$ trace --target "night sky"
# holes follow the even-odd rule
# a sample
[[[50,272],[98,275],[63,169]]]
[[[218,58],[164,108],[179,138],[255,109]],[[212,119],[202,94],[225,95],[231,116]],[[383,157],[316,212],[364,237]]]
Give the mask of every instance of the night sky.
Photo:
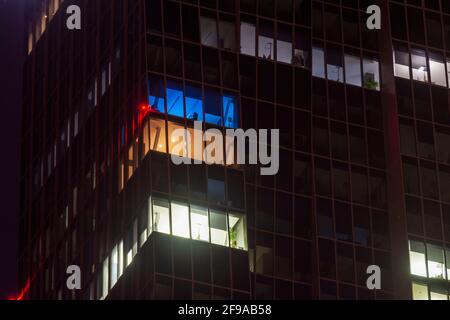
[[[17,281],[18,261],[17,257],[18,227],[20,164],[20,135],[22,84],[22,69],[24,58],[23,7],[24,2],[29,0],[0,0],[0,119],[1,123],[0,162],[1,173],[0,196],[1,205],[0,210],[0,299],[5,299],[17,294]]]

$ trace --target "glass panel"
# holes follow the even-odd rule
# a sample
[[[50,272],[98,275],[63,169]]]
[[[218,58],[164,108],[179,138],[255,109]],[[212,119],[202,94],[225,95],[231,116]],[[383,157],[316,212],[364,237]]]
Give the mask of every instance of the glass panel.
[[[178,236],[186,238],[190,238],[189,225],[189,210],[187,204],[177,203],[171,203],[172,221],[172,235]]]
[[[380,80],[379,67],[379,63],[377,60],[363,59],[364,84],[364,87],[368,89],[375,90],[380,90]]]
[[[183,126],[176,124],[172,122],[168,122],[169,149],[169,153],[176,156],[181,157],[187,157],[188,153],[187,148],[187,141],[190,140],[186,133]],[[177,131],[175,135],[176,129]]]
[[[108,294],[109,289],[108,285],[109,281],[108,275],[109,265],[109,259],[108,257],[104,260],[103,264],[102,277],[102,299],[106,298],[106,297]]]
[[[224,96],[223,99],[223,105],[224,123],[225,127],[232,128],[237,128],[239,124],[238,121],[238,112],[234,97],[228,96]]]
[[[203,121],[203,109],[202,94],[201,89],[193,86],[187,85],[186,88],[186,94],[185,98],[186,108],[186,118],[196,121]]]
[[[243,22],[241,24],[241,41],[240,39],[241,45],[241,53],[243,54],[255,56],[256,45],[255,44],[256,30],[255,25],[249,23]]]
[[[410,266],[411,274],[424,277],[427,277],[427,272],[425,258],[425,246],[423,243],[411,240],[409,243],[410,254]]]
[[[246,236],[246,228],[245,215],[238,213],[229,213],[229,227],[230,247],[238,249],[247,250]]]
[[[209,242],[209,229],[208,210],[207,208],[198,206],[191,206],[191,235],[192,239],[196,240],[200,240]]]
[[[164,120],[156,119],[152,119],[150,122],[150,136],[151,150],[161,152],[167,152],[166,145],[166,131],[165,122]]]
[[[421,50],[412,50],[411,54],[412,70],[412,75],[414,80],[425,82],[428,82],[428,70],[426,60],[425,52]]]
[[[443,249],[437,246],[433,245],[427,244],[427,258],[428,270],[429,278],[444,279],[446,278],[444,262],[444,254]]]
[[[346,83],[358,86],[362,86],[361,75],[361,69],[360,58],[355,56],[347,55],[346,53],[345,58],[345,71]]]
[[[111,287],[114,287],[115,283],[116,284],[118,276],[118,249],[117,245],[113,248],[111,256]]]
[[[155,199],[153,201],[153,220],[154,224],[153,229],[154,231],[163,233],[168,234],[170,234],[170,223],[169,208],[169,204],[167,200],[163,200]]]
[[[430,53],[429,66],[430,64],[430,71],[431,83],[441,86],[447,87],[446,78],[446,74],[445,65],[443,61],[443,57],[442,56],[438,54]]]
[[[412,285],[413,295],[413,300],[429,300],[428,293],[428,289],[427,285],[421,284],[415,282],[414,281]]]
[[[235,36],[235,25],[233,22],[219,21],[219,40],[220,48],[221,48],[234,51],[235,49],[235,45],[236,41]]]
[[[167,96],[167,110],[168,114],[180,117],[184,117],[183,93],[182,87],[180,86],[175,85],[175,83],[168,81]]]
[[[275,46],[274,41],[273,26],[269,23],[260,23],[260,33],[258,37],[258,56],[262,58],[267,59],[273,60],[274,58],[274,52]]]
[[[324,50],[321,48],[313,47],[312,51],[313,67],[313,71],[312,69],[313,76],[319,77],[321,78],[325,78],[324,56]]]
[[[153,110],[155,110],[159,112],[164,113],[165,108],[164,106],[165,102],[164,95],[164,82],[162,78],[154,76],[155,77],[150,77],[148,87],[149,85],[149,104]]]
[[[229,246],[228,239],[227,215],[225,213],[211,210],[210,213],[210,221],[211,239],[211,243],[223,246]]]
[[[405,51],[398,49],[394,51],[394,75],[400,77],[408,79],[410,79],[409,62],[409,54]]]
[[[222,125],[221,107],[220,94],[214,90],[208,89],[206,90],[205,91],[205,121],[212,124],[220,126]]]
[[[201,32],[202,44],[208,46],[217,47],[217,27],[216,20],[215,20],[211,18],[204,17],[200,17]]]

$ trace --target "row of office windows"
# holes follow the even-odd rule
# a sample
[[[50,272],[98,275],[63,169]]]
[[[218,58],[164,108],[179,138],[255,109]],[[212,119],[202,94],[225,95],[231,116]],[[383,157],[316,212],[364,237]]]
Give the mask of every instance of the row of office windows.
[[[103,261],[97,281],[97,297],[105,299],[127,268],[132,262],[139,250],[149,238],[153,231],[183,238],[206,242],[241,250],[248,250],[246,218],[243,213],[216,210],[201,206],[159,198],[150,197],[148,201],[148,208],[144,208],[140,216],[134,220],[132,227],[118,244],[114,246],[111,252]],[[91,284],[91,299],[94,299],[93,284]]]
[[[130,178],[133,176],[139,165],[139,159],[143,159],[150,151],[154,151],[162,153],[167,153],[173,156],[192,159],[197,161],[209,163],[211,161],[223,165],[234,165],[237,163],[234,148],[234,139],[221,139],[222,135],[212,135],[207,142],[200,141],[201,148],[199,149],[195,141],[196,137],[203,137],[203,131],[193,128],[188,127],[186,130],[186,136],[182,137],[178,134],[173,133],[178,130],[185,130],[185,126],[177,123],[156,118],[149,118],[143,123],[142,138],[137,137],[133,140],[120,164],[119,181],[119,190],[123,189]],[[209,154],[206,151],[208,144],[214,142],[220,141],[223,145],[223,150],[214,150],[214,161],[208,158]],[[232,150],[232,152],[225,152]]]
[[[312,66],[312,73],[314,77],[325,78],[329,80],[348,84],[366,88],[367,89],[380,90],[380,73],[378,60],[370,58],[362,58],[356,55],[346,53],[342,57],[342,50],[329,46],[326,51],[321,47],[313,47],[312,52],[313,61]]]
[[[236,129],[239,125],[239,111],[235,97],[231,94],[222,94],[217,90],[210,88],[202,89],[194,85],[187,85],[183,90],[183,85],[177,81],[168,79],[166,87],[162,78],[157,76],[149,75],[149,104],[153,110],[171,115],[196,121],[201,121],[218,126],[223,126]]]
[[[450,250],[437,245],[414,240],[409,240],[409,247],[410,272],[414,279],[412,283],[413,300],[449,300],[450,296],[447,283],[450,279]],[[429,279],[438,280],[433,282],[427,281]],[[440,283],[439,280],[445,280]]]
[[[39,1],[39,8],[35,11],[37,11],[34,23],[35,24],[29,23],[28,28],[28,55],[32,52],[34,45],[38,42],[40,38],[44,33],[48,25],[51,21],[59,9],[64,0],[45,0],[43,1]]]
[[[398,47],[394,49],[394,75],[398,77],[429,83],[444,87],[450,87],[450,58],[445,59],[443,55],[439,53],[433,52],[426,53],[424,50],[418,49],[413,49],[409,51],[405,48]]]
[[[105,95],[107,89],[111,86],[113,78],[117,76],[120,65],[121,51],[117,48],[113,58],[103,64],[100,77],[95,77],[87,89],[87,94],[82,104],[75,107],[75,113],[65,121],[63,126],[60,130],[60,134],[55,140],[46,157],[44,156],[35,169],[34,174],[34,185],[37,191],[44,185],[44,179],[49,177],[57,165],[57,161],[63,157],[67,149],[69,149],[73,140],[74,140],[101,98]],[[54,113],[54,110],[49,111]]]

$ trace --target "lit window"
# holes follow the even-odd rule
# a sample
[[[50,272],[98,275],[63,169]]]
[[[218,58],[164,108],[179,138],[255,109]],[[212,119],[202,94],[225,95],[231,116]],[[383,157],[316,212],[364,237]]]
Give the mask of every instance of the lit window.
[[[102,299],[106,298],[106,297],[108,294],[109,287],[108,286],[109,280],[108,273],[108,269],[109,261],[108,257],[104,260],[103,264],[102,281]]]
[[[274,59],[274,52],[275,48],[273,31],[273,27],[271,24],[265,23],[261,23],[260,26],[260,32],[258,38],[258,55],[260,58],[272,60]]]
[[[117,244],[113,249],[112,251],[111,258],[111,287],[114,287],[115,283],[116,284],[118,277],[118,270],[119,256],[119,252]]]
[[[148,228],[147,226],[148,233],[147,238],[148,236],[149,238],[153,231],[153,216],[152,203],[152,199],[150,195],[148,202],[148,216],[147,220]]]
[[[202,93],[200,89],[193,86],[186,85],[186,95],[185,99],[186,107],[186,117],[191,120],[198,121],[203,121],[203,112]]]
[[[149,103],[152,109],[157,111],[161,113],[164,113],[165,108],[164,106],[165,102],[164,95],[164,82],[162,78],[154,76],[152,76],[149,80],[149,86],[148,84],[149,92]]]
[[[405,79],[410,79],[410,69],[409,56],[408,52],[404,49],[398,49],[394,50],[394,75],[398,77],[407,78]]]
[[[189,225],[189,210],[186,204],[177,203],[171,202],[172,224],[172,234],[179,237],[190,238]]]
[[[183,91],[181,87],[177,86],[174,82],[170,81],[168,81],[168,87],[166,92],[167,94],[167,110],[168,114],[173,115],[179,117],[184,117]]]
[[[364,84],[364,87],[368,89],[376,90],[380,90],[380,84],[379,63],[377,60],[373,60],[364,58],[363,61]]]
[[[278,32],[277,43],[277,61],[291,64],[293,61],[292,56],[293,52],[292,37],[292,33],[289,27],[279,26]]]
[[[142,157],[143,159],[148,152],[149,152],[150,148],[150,139],[149,122],[147,121],[144,126],[143,131],[143,147],[142,145],[143,153]]]
[[[210,213],[210,221],[211,239],[211,243],[223,246],[229,246],[228,237],[227,216],[225,213],[211,210]]]
[[[412,76],[414,80],[425,82],[428,82],[428,71],[425,52],[422,50],[415,49],[411,51],[412,71]]]
[[[246,228],[245,217],[243,214],[235,213],[229,213],[229,227],[230,247],[238,249],[247,250],[246,236]]]
[[[427,260],[428,272],[429,278],[442,279],[446,279],[444,260],[444,253],[442,248],[434,245],[427,244]]]
[[[187,141],[191,140],[186,134],[184,127],[168,121],[169,150],[169,153],[176,156],[181,157],[186,157],[188,153],[187,148]]]
[[[239,125],[238,120],[239,116],[234,97],[228,96],[224,96],[223,98],[223,102],[224,126],[230,128],[238,128]]]
[[[434,288],[432,285],[429,290],[430,292],[430,300],[448,300],[448,296],[446,288],[437,288],[439,287]]]
[[[124,262],[124,247],[123,240],[121,240],[119,244],[118,251],[118,277],[119,279],[122,275],[124,270],[123,260]]]
[[[339,82],[343,82],[344,80],[344,71],[341,51],[338,49],[333,47],[329,47],[327,51],[326,61],[327,71],[327,78],[330,80]]]
[[[167,200],[163,200],[155,199],[153,201],[153,224],[154,222],[153,230],[157,232],[163,233],[170,234],[170,223],[169,208],[169,204]]]
[[[325,78],[324,56],[324,52],[322,48],[313,47],[312,52],[313,66],[312,75],[316,77]]]
[[[240,31],[241,38],[240,42],[241,48],[241,53],[244,54],[248,55],[255,56],[256,44],[255,46],[256,29],[254,24],[247,23],[242,21],[241,26],[241,33]]]
[[[410,257],[410,270],[412,275],[415,275],[423,277],[427,277],[427,272],[425,254],[425,246],[423,243],[411,240],[409,243]]]
[[[206,91],[205,89],[205,121],[208,123],[215,125],[221,126],[222,124],[222,117],[220,107],[221,105],[220,96],[219,92],[216,91],[211,89],[207,89]]]
[[[161,152],[167,152],[166,147],[166,131],[165,122],[164,120],[156,119],[151,119],[150,124],[150,136],[151,150]]]
[[[200,17],[201,35],[202,44],[208,46],[216,47],[217,49],[217,27],[216,20],[212,18],[204,17]]]
[[[446,77],[446,73],[444,61],[442,55],[434,53],[430,53],[429,63],[430,67],[430,71],[431,83],[441,86],[447,87]]]
[[[196,240],[200,240],[209,242],[209,228],[208,213],[208,209],[203,207],[195,206],[191,206],[191,235],[192,239]]]
[[[414,281],[412,285],[413,295],[413,299],[416,300],[429,300],[428,293],[428,288],[426,284],[422,284],[415,282]]]
[[[344,58],[345,62],[345,73],[346,83],[352,85],[361,86],[361,71],[360,58],[358,57],[346,54]]]

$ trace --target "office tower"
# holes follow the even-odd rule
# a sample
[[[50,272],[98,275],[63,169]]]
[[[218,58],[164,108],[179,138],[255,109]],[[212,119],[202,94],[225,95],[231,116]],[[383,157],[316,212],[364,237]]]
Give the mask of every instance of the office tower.
[[[435,1],[195,0],[56,0],[30,2],[26,11],[28,54],[25,70],[23,126],[20,282],[28,299],[435,299],[448,297],[447,271],[450,252],[446,247],[450,206],[449,152],[450,148],[447,60],[450,5],[443,1]],[[201,153],[208,148],[207,142],[199,152],[189,143],[180,153],[173,133],[184,127],[191,137],[210,129],[280,129],[278,174],[262,176],[258,164],[236,164],[236,160],[210,165]],[[68,30],[66,7],[76,4],[81,10],[81,30]],[[68,290],[66,268],[76,264],[81,270],[81,290]],[[369,30],[367,8],[375,3],[381,8],[382,30]],[[369,290],[367,268],[373,264],[381,268],[381,290]],[[171,156],[183,156],[208,163],[175,165]],[[225,139],[222,146],[226,154],[231,142]]]

